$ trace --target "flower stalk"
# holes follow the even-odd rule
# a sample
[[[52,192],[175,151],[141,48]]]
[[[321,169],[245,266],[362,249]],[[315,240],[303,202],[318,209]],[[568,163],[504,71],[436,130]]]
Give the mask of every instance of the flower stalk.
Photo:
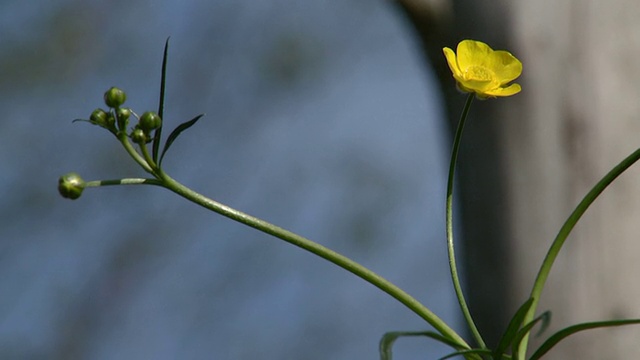
[[[479,347],[486,348],[485,343],[473,320],[464,296],[460,282],[456,263],[454,247],[453,220],[453,199],[455,170],[460,144],[465,123],[474,97],[474,93],[470,93],[467,97],[454,137],[451,157],[448,175],[446,199],[446,223],[447,245],[450,272],[455,293],[462,313],[471,333]]]

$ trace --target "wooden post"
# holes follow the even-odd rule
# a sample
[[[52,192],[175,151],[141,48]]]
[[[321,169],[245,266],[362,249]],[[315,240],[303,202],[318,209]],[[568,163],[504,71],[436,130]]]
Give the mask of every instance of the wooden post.
[[[475,102],[463,141],[465,148],[461,151],[459,177],[465,260],[470,307],[489,344],[493,344],[519,304],[526,300],[543,257],[563,222],[587,191],[611,168],[640,145],[640,21],[640,3],[630,0],[592,1],[577,0],[505,1],[488,0],[456,1],[450,4],[450,22],[438,23],[438,13],[425,11],[426,0],[397,0],[399,6],[413,23],[431,62],[441,77],[443,90],[454,86],[439,50],[444,46],[454,47],[461,38],[481,39],[497,49],[508,49],[523,62],[522,93],[510,98]],[[640,273],[640,171],[637,166],[620,178],[597,200],[572,233],[555,264],[541,300],[539,311],[552,310],[552,326],[540,339],[562,328],[579,322],[640,317],[640,287],[635,279]],[[629,327],[584,332],[574,336],[547,355],[550,359],[620,359],[637,357],[640,327]],[[447,107],[452,123],[459,117],[459,100],[446,90]],[[416,6],[421,3],[423,11],[415,12]],[[438,31],[430,30],[428,26],[438,26]]]

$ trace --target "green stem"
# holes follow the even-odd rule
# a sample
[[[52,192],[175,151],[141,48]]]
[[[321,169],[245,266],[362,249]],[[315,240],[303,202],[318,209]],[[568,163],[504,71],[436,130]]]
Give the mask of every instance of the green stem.
[[[272,224],[239,211],[208,198],[192,190],[173,179],[160,169],[158,174],[163,186],[181,196],[207,209],[229,218],[276,237],[312,253],[350,272],[377,287],[399,301],[426,321],[444,336],[459,345],[459,349],[469,349],[469,345],[452,329],[443,321],[417,300],[397,286],[360,264],[334,251],[301,236]]]
[[[636,162],[640,159],[640,149],[637,149],[618,164],[597,183],[586,195],[564,223],[553,242],[542,264],[532,289],[531,296],[533,303],[523,322],[525,324],[533,320],[538,303],[545,284],[553,264],[565,241],[576,224],[589,207],[602,192],[620,175]],[[520,344],[520,360],[524,359],[528,343],[528,334]]]
[[[446,223],[447,245],[450,269],[454,289],[462,312],[472,334],[478,345],[482,348],[486,348],[484,341],[475,324],[469,310],[462,291],[457,269],[454,248],[453,221],[453,197],[455,168],[461,139],[465,123],[474,97],[474,93],[469,93],[455,133],[451,158],[448,177],[446,201]]]
[[[122,179],[102,180],[91,181],[85,182],[85,187],[94,187],[116,185],[150,185],[163,186],[162,182],[156,179],[134,178],[126,178]]]
[[[132,145],[127,135],[124,131],[120,131],[117,135],[118,140],[119,140],[125,149],[134,160],[147,172],[155,176],[155,174],[149,163],[138,153]]]
[[[150,155],[146,146],[146,144],[140,144],[139,147],[141,151],[143,158],[149,166],[153,172],[154,175],[158,171],[158,167],[155,162]]]

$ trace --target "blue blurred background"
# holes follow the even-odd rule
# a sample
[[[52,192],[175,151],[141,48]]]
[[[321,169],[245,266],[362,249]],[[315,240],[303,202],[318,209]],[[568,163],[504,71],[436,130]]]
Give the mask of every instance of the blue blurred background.
[[[139,113],[157,108],[162,51],[165,39],[171,35],[165,125],[168,129],[203,112],[206,116],[176,142],[164,161],[165,170],[181,182],[217,200],[304,235],[357,260],[407,290],[450,324],[460,323],[448,275],[444,230],[445,171],[449,148],[440,95],[408,24],[391,3],[383,0],[269,1],[79,1],[22,2],[15,0],[0,3],[0,103],[4,112],[0,127],[0,359],[376,359],[378,341],[386,331],[429,329],[422,320],[373,286],[297,248],[209,212],[158,187],[111,187],[87,190],[78,201],[63,200],[55,190],[58,176],[74,170],[88,180],[145,176],[108,131],[83,123],[70,123],[74,118],[87,118],[93,109],[103,106],[102,93],[112,85],[127,91],[127,105]],[[430,359],[450,351],[423,338],[399,339],[394,349],[395,359]]]

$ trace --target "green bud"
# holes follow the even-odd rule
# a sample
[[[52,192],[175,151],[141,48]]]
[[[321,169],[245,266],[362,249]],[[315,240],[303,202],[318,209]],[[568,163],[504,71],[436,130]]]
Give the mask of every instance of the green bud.
[[[117,107],[116,112],[118,123],[118,127],[120,130],[124,130],[127,128],[128,122],[129,117],[131,113],[130,109],[124,108],[118,108]]]
[[[138,124],[139,128],[147,132],[149,132],[158,128],[162,126],[162,121],[160,117],[154,112],[149,111],[142,114]]]
[[[126,100],[126,96],[125,92],[116,87],[112,87],[104,93],[104,100],[106,105],[111,108],[117,108],[121,106]]]
[[[108,114],[103,110],[99,108],[95,110],[91,114],[90,118],[90,122],[93,124],[101,126],[106,127]]]
[[[80,197],[85,186],[84,180],[76,173],[72,172],[62,176],[59,179],[58,190],[62,197],[74,200]]]
[[[105,127],[109,129],[114,129],[115,127],[115,118],[113,114],[108,112],[106,120],[106,125]]]
[[[146,133],[141,129],[139,128],[135,128],[132,132],[130,136],[131,140],[135,143],[139,144],[143,144],[147,142],[148,137]]]
[[[127,108],[119,108],[116,110],[117,116],[120,120],[124,121],[128,120],[131,114],[131,110]]]

